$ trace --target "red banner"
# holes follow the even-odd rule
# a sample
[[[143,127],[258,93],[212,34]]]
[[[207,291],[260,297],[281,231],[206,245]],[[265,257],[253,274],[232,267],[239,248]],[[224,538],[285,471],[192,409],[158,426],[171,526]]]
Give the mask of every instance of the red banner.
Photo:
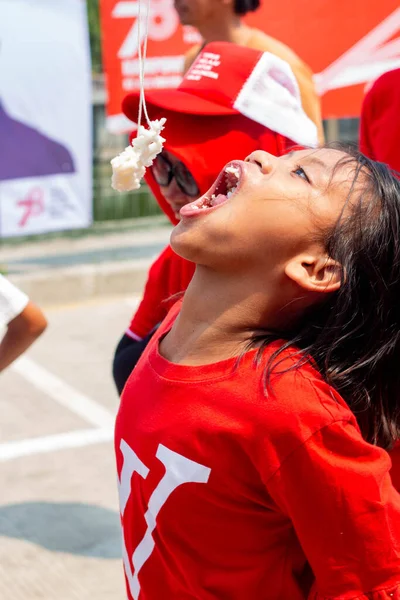
[[[373,3],[362,0],[281,0],[277,3],[267,2],[256,12],[245,18],[247,22],[290,46],[313,70],[318,91],[321,95],[324,118],[358,116],[366,85],[384,72],[400,66],[400,10],[397,0],[382,0]],[[126,125],[120,111],[122,98],[130,91],[139,88],[139,62],[137,52],[139,0],[101,0],[101,12],[103,39],[103,55],[107,84],[108,100],[107,111],[110,130],[123,131]],[[172,0],[151,0],[151,7],[145,81],[146,89],[175,87],[180,81],[184,52],[199,40],[198,34],[190,28],[181,28]],[[144,18],[145,2],[141,1],[141,13]]]

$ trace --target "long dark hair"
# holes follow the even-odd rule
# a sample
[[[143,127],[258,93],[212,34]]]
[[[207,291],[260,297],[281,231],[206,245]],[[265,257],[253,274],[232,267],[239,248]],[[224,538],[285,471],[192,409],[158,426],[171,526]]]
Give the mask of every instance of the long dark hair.
[[[279,366],[283,361],[282,352],[294,346],[302,350],[297,366],[304,361],[312,360],[328,383],[340,393],[356,416],[364,439],[389,450],[400,437],[400,182],[397,175],[387,165],[370,160],[350,145],[337,144],[327,146],[346,152],[347,156],[337,163],[336,170],[343,164],[354,163],[354,177],[346,204],[347,208],[332,229],[323,236],[327,254],[343,266],[341,286],[324,304],[309,310],[296,329],[290,332],[260,332],[251,337],[249,347],[259,347],[258,359],[270,342],[279,338],[286,341],[269,359],[265,372],[265,381],[268,390],[272,373],[281,372]]]

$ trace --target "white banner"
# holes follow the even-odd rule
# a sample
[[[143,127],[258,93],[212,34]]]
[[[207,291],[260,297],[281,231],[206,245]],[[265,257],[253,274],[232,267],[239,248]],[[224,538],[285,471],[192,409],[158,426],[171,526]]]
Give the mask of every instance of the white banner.
[[[91,76],[88,29],[85,0],[0,0],[0,237],[23,235],[85,227],[92,222],[92,145]]]

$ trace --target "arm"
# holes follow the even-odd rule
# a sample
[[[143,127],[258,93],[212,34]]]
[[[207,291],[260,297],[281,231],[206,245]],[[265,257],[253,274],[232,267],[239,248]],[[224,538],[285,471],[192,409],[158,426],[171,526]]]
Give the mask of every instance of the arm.
[[[29,301],[20,314],[15,317],[8,323],[7,330],[0,344],[0,372],[10,365],[14,361],[41,335],[46,328],[47,322],[43,314],[39,308]]]
[[[249,42],[249,47],[272,53],[288,63],[298,83],[301,99],[303,109],[307,116],[315,123],[318,133],[318,138],[320,143],[324,143],[324,134],[322,122],[320,98],[317,93],[313,78],[313,73],[309,66],[298,57],[289,47],[257,29],[253,29],[253,34]]]
[[[390,460],[386,452],[365,442],[352,419],[335,422],[319,429],[286,458],[278,470],[266,483],[269,492],[282,512],[290,518],[295,532],[315,576],[315,583],[309,598],[315,600],[387,600],[400,597],[400,497],[393,487],[389,476]]]
[[[202,46],[200,45],[195,45],[187,51],[184,58],[184,62],[183,75],[187,74],[186,73],[189,69],[198,55],[202,48]]]
[[[117,346],[114,356],[112,370],[114,382],[117,388],[118,394],[121,395],[127,381],[129,377],[144,351],[157,328],[154,328],[144,339],[136,340],[124,334]]]
[[[306,65],[299,62],[290,65],[297,80],[300,92],[302,105],[305,113],[317,126],[319,143],[324,143],[324,132],[322,123],[321,108],[320,100],[317,94],[311,70]]]

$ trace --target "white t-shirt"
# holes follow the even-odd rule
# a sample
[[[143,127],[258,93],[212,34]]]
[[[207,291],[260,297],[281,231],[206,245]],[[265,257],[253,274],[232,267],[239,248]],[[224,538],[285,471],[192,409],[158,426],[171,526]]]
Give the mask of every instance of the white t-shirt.
[[[12,284],[4,277],[0,274],[0,329],[4,328],[8,323],[22,312],[28,303],[29,299],[28,296]]]

